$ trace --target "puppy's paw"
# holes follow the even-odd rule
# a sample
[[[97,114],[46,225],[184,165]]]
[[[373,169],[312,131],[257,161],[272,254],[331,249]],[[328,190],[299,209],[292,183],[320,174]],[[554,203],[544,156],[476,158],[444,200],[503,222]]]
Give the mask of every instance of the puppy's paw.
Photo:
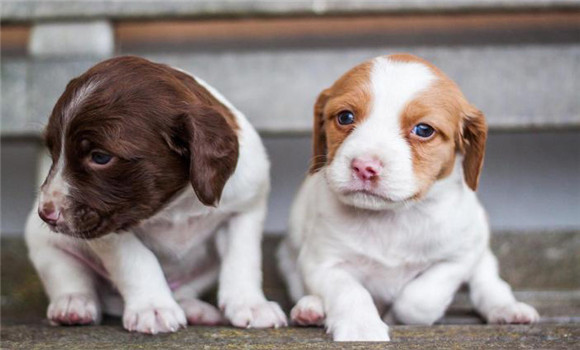
[[[233,326],[244,328],[275,328],[287,326],[287,320],[285,315],[277,303],[264,300],[264,301],[253,303],[229,304],[224,304],[223,308],[225,316]]]
[[[47,312],[47,317],[51,325],[79,325],[98,324],[101,318],[101,314],[99,305],[97,299],[93,296],[86,294],[68,294],[59,297],[50,303]]]
[[[297,325],[304,326],[319,326],[323,325],[325,316],[324,311],[322,300],[318,296],[308,295],[301,298],[298,302],[292,309],[290,314],[292,322]]]
[[[493,324],[527,324],[539,322],[540,317],[537,311],[530,305],[521,302],[517,302],[506,306],[498,307],[491,310],[487,317],[488,323]]]
[[[206,326],[220,325],[226,323],[221,313],[217,308],[210,304],[197,299],[186,299],[179,301],[179,303],[185,313],[188,323],[192,325],[208,325]]]
[[[388,326],[379,319],[378,321],[352,320],[342,320],[331,324],[328,329],[328,332],[331,333],[334,341],[391,341],[388,332]]]
[[[174,332],[180,328],[186,326],[187,322],[184,311],[172,299],[171,303],[157,303],[153,302],[149,304],[134,304],[126,307],[123,317],[123,325],[127,331],[151,334]]]

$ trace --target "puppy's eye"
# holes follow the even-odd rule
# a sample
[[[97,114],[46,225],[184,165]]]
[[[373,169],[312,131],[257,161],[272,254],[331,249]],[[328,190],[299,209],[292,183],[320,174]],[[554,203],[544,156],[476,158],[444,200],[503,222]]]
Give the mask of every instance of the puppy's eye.
[[[355,117],[353,113],[349,111],[341,111],[337,116],[338,123],[341,125],[346,125],[353,124],[355,119]]]
[[[421,123],[419,124],[418,124],[412,129],[412,133],[416,135],[421,138],[430,138],[435,132],[434,128],[429,125]]]
[[[91,161],[96,164],[101,165],[105,165],[109,163],[113,157],[111,155],[101,152],[96,151],[91,153]]]

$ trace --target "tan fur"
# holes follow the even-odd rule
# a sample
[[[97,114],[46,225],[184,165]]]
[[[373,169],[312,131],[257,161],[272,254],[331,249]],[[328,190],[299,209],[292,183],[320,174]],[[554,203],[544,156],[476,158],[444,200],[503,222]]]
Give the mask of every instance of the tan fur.
[[[482,166],[487,132],[487,128],[483,114],[470,104],[455,83],[434,65],[420,58],[407,54],[391,55],[389,59],[404,62],[417,62],[428,66],[437,77],[436,81],[425,91],[407,105],[400,117],[401,131],[404,135],[408,135],[408,141],[412,148],[414,171],[420,183],[420,189],[415,197],[422,197],[434,181],[444,178],[450,175],[453,169],[456,151],[464,154],[464,173],[466,182],[471,189],[476,190]],[[432,137],[426,140],[416,137],[411,132],[412,128],[419,123],[424,123],[433,127],[436,131]]]
[[[313,173],[331,162],[339,146],[355,127],[367,117],[372,103],[372,94],[370,84],[370,74],[372,66],[372,61],[367,61],[353,68],[336,81],[330,88],[326,89],[318,96],[314,109],[313,152],[313,157],[309,173]],[[355,117],[355,122],[350,125],[339,125],[336,118],[341,111],[351,111]]]

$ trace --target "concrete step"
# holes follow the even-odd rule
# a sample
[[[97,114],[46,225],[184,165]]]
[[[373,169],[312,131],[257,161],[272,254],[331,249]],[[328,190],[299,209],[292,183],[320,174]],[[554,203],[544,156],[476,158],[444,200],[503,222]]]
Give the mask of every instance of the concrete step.
[[[391,326],[391,343],[330,343],[330,339],[321,328],[288,328],[261,330],[255,329],[236,329],[228,327],[189,327],[176,333],[152,336],[125,332],[116,324],[108,324],[97,327],[51,327],[45,324],[3,326],[1,331],[2,349],[22,349],[132,349],[277,349],[433,349],[576,349],[580,341],[580,328],[577,324],[520,326],[514,325],[504,326],[460,325],[423,327],[425,326]]]
[[[342,0],[272,0],[268,1],[230,0],[162,1],[93,0],[89,2],[80,0],[64,1],[41,1],[35,0],[17,1],[9,0],[3,2],[0,20],[10,22],[81,18],[101,18],[106,17],[116,19],[155,18],[212,17],[227,17],[309,15],[385,13],[460,11],[522,11],[554,9],[578,9],[580,2],[576,0],[520,0],[516,1],[490,0],[483,1],[475,0],[394,0],[372,1]]]
[[[492,239],[492,246],[500,262],[501,274],[517,292],[518,297],[538,308],[543,317],[542,322],[553,323],[580,322],[580,254],[580,232],[571,232],[513,233],[506,232],[495,234]],[[24,322],[39,322],[45,317],[46,301],[41,284],[28,260],[25,246],[23,240],[17,237],[1,239],[1,290],[2,324],[16,324]],[[280,236],[267,235],[264,241],[264,289],[269,298],[278,301],[285,310],[290,311],[291,305],[275,264],[274,251],[280,240]],[[471,324],[481,322],[471,307],[464,293],[460,293],[446,317],[440,323]],[[215,302],[215,291],[207,295],[209,301]]]
[[[427,46],[409,47],[402,46],[340,49],[270,50],[165,53],[159,52],[120,52],[124,54],[137,53],[147,58],[185,69],[201,77],[219,90],[244,112],[255,126],[263,133],[278,134],[310,133],[312,108],[316,95],[349,68],[371,57],[398,52],[411,52],[435,63],[458,83],[470,101],[484,111],[493,130],[532,130],[550,128],[565,129],[580,128],[580,100],[577,95],[580,88],[580,44],[569,43],[550,45],[520,45],[436,47]],[[2,104],[2,137],[39,136],[55,102],[70,79],[80,74],[100,59],[92,58],[58,58],[39,60],[9,57],[1,61],[2,88],[1,93],[2,100],[11,102]]]
[[[391,327],[392,344],[332,344],[322,328],[299,328],[295,327],[273,330],[245,330],[228,327],[189,327],[174,334],[151,336],[124,332],[119,318],[105,317],[103,325],[95,327],[50,327],[45,320],[46,301],[40,282],[28,260],[23,240],[19,238],[1,238],[1,289],[2,325],[1,329],[2,349],[105,349],[132,348],[162,349],[195,348],[213,349],[257,347],[263,349],[379,348],[428,349],[432,348],[571,349],[580,342],[580,271],[580,232],[561,232],[515,233],[506,232],[493,235],[492,246],[500,261],[502,275],[515,288],[518,299],[534,305],[542,316],[540,324],[529,326],[497,326],[481,325],[481,320],[473,311],[464,292],[459,293],[445,317],[436,326],[424,327],[395,325]],[[291,306],[273,262],[273,252],[280,239],[279,235],[267,235],[264,241],[264,287],[268,298],[278,301],[287,312]],[[215,290],[205,299],[215,303]]]

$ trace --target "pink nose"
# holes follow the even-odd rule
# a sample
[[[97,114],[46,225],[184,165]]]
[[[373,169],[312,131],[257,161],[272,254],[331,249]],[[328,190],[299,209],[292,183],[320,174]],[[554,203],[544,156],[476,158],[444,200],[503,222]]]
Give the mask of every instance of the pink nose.
[[[360,180],[366,181],[371,180],[379,176],[383,168],[381,162],[375,159],[367,158],[356,158],[352,161],[351,166],[353,171]]]
[[[46,203],[44,203],[38,212],[41,219],[47,223],[52,226],[56,225],[58,220],[60,217],[60,211],[56,210],[54,203],[50,202]]]

